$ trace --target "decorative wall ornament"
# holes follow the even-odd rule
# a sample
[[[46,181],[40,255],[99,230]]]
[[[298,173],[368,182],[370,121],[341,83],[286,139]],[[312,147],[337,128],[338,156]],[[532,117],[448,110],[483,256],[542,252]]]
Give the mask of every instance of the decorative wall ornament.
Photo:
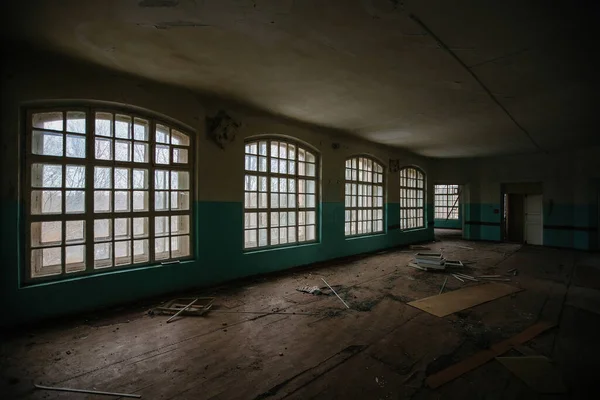
[[[396,159],[397,160],[391,159],[389,159],[389,171],[390,173],[397,172],[400,170],[400,160]]]
[[[209,136],[214,140],[217,145],[223,149],[227,143],[234,141],[237,131],[241,125],[241,123],[235,120],[224,110],[220,110],[215,117],[207,117],[207,127]]]

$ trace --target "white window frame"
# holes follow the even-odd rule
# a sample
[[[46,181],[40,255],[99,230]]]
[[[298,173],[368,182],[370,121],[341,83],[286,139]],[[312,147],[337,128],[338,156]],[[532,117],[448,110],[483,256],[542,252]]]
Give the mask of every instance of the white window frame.
[[[249,138],[245,141],[244,186],[244,251],[251,251],[313,243],[319,241],[319,225],[320,157],[318,152],[303,143],[286,137],[268,136]],[[283,155],[281,144],[286,145],[286,158],[278,158]],[[285,207],[281,207],[283,195],[285,198]],[[277,147],[278,153],[274,154]],[[280,186],[285,183],[285,188]]]
[[[24,262],[22,266],[22,282],[26,284],[61,280],[84,275],[95,275],[123,269],[174,263],[194,258],[194,232],[193,203],[195,186],[194,167],[194,137],[190,130],[181,127],[173,121],[169,121],[125,107],[97,106],[93,103],[50,107],[29,107],[24,109],[25,121],[23,173],[24,235]],[[34,164],[61,166],[62,174],[60,188],[54,189],[61,192],[60,213],[34,213],[32,208],[44,195],[45,187],[33,188],[32,179],[40,179],[32,170]],[[77,189],[85,195],[84,209],[76,213],[67,213],[67,181],[67,166],[85,167],[85,183]],[[34,150],[34,131],[46,131],[56,138],[62,137],[62,155],[44,155]],[[169,176],[165,192],[167,200],[177,199],[177,209],[155,210],[155,196],[159,191],[156,187],[155,174],[159,170]],[[62,113],[62,130],[34,127],[33,116],[40,113]],[[57,254],[60,247],[60,261],[49,268],[60,272],[50,274],[34,273],[34,263],[43,262],[45,251]],[[108,113],[112,115],[110,136],[96,135],[96,113]],[[42,241],[44,223],[53,222],[60,223],[60,239],[49,244]],[[85,113],[85,133],[74,133],[66,121],[70,112]],[[67,138],[85,139],[83,157],[67,157]],[[67,237],[67,222],[83,221],[83,237],[69,242]],[[109,212],[95,210],[95,192],[108,192]],[[95,171],[110,171],[109,187],[99,190],[95,186]],[[67,249],[73,246],[84,246],[82,262],[68,263]],[[96,159],[96,140],[108,144],[111,160]],[[129,138],[117,136],[117,115],[131,119],[127,129],[118,128],[120,133],[128,131]],[[94,234],[96,221],[107,221],[108,235],[102,239]],[[168,143],[157,143],[156,127],[160,125],[169,129]],[[169,244],[166,257],[158,257],[154,248],[159,241]],[[146,140],[142,140],[134,126],[144,121],[148,122]],[[104,263],[95,258],[98,246],[111,249]],[[156,218],[166,218],[168,222],[162,235],[155,231]],[[168,153],[169,164],[157,163],[158,145],[163,155]],[[145,161],[132,161],[143,153],[135,152],[136,145],[145,149]],[[115,210],[117,204],[115,192],[126,201],[118,204],[126,204],[122,211]],[[141,222],[140,218],[147,218],[141,230],[134,230],[134,222]],[[180,254],[170,252],[172,243],[181,248]],[[115,186],[118,171],[126,173],[119,174],[123,187]],[[123,236],[117,236],[116,224],[123,228]],[[117,153],[131,160],[115,161]],[[44,146],[45,137],[35,146]],[[118,258],[117,245],[124,255]],[[115,152],[115,146],[128,150]],[[171,186],[181,184],[177,191]],[[178,140],[170,141],[173,134]],[[43,169],[37,170],[43,176]]]
[[[455,221],[459,220],[459,207],[460,203],[459,196],[459,185],[454,185],[436,184],[434,187],[434,219],[439,220],[450,220]]]
[[[384,233],[385,208],[384,166],[373,158],[365,155],[349,157],[345,164],[345,237],[356,237]]]
[[[400,186],[400,230],[407,230],[425,228],[426,217],[425,213],[426,191],[426,175],[420,168],[413,166],[403,167],[399,172]]]

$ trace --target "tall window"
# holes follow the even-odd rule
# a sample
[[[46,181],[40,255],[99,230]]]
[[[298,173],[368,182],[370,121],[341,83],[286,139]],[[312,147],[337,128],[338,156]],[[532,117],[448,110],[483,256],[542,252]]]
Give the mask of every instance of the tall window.
[[[192,256],[190,244],[192,172],[189,136],[167,124],[142,116],[90,107],[32,111],[28,112],[25,185],[27,192],[25,199],[27,209],[26,280],[45,278],[59,279],[79,274],[84,274],[181,259]]]
[[[424,175],[419,169],[412,167],[406,167],[400,170],[400,226],[403,230],[407,229],[420,228],[425,226],[424,210],[425,192],[425,179]]]
[[[435,215],[435,219],[452,220],[459,220],[459,189],[458,185],[435,185],[434,197]]]
[[[383,168],[380,164],[373,160],[365,157],[356,157],[346,160],[345,179],[345,236],[361,235],[380,232],[383,232],[383,195],[384,191],[383,174]]]
[[[314,152],[293,141],[278,139],[265,139],[245,143],[245,207],[244,226],[245,232],[244,249],[250,249],[295,244],[314,241],[317,239],[317,227],[318,183],[317,179],[318,159]]]

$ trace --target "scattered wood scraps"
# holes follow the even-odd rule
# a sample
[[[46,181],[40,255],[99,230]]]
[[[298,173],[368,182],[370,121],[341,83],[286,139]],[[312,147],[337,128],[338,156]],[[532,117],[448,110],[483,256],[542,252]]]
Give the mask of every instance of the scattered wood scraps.
[[[522,289],[512,286],[500,283],[488,283],[480,285],[464,287],[460,289],[410,302],[407,304],[439,317],[443,317],[475,306],[481,304],[521,291]]]
[[[535,324],[529,327],[520,333],[508,339],[493,345],[488,349],[482,351],[441,371],[431,375],[425,381],[428,386],[432,388],[437,388],[461,376],[466,373],[479,367],[499,356],[505,353],[514,347],[522,344],[532,339],[555,326],[553,323],[543,321]]]

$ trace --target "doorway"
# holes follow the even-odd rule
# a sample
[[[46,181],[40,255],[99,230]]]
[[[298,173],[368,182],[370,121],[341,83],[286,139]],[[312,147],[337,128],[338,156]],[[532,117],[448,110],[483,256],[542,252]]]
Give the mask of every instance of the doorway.
[[[518,243],[523,243],[535,245],[543,245],[543,200],[541,184],[522,184],[507,184],[503,185],[503,215],[502,222],[503,240]]]

